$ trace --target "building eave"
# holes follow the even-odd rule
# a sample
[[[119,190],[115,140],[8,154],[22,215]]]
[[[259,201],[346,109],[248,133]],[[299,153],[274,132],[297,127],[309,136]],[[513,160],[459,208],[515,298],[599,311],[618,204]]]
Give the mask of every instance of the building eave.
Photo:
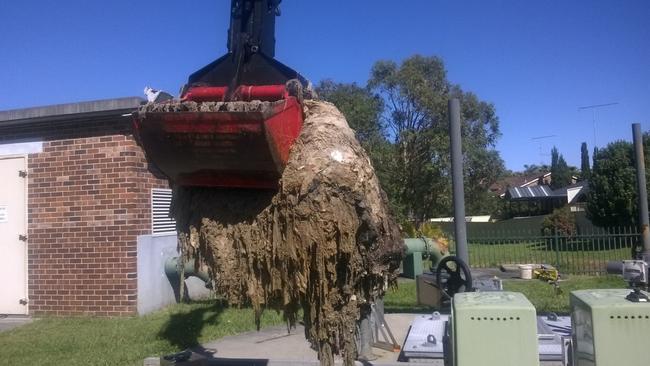
[[[89,120],[89,121],[114,117],[119,117],[125,114],[133,112],[141,105],[146,102],[143,98],[137,97],[125,97],[119,98],[83,102],[43,106],[29,108],[0,111],[0,127],[17,126],[25,126],[33,124],[39,124],[51,122]]]

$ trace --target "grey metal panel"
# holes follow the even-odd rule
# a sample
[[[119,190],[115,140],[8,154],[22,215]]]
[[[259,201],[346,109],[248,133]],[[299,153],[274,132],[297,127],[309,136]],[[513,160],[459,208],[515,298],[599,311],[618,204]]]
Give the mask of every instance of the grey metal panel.
[[[514,187],[508,189],[508,193],[511,198],[515,200],[519,199],[532,198],[541,198],[562,197],[566,197],[566,189],[563,193],[561,192],[555,192],[550,189],[550,187],[543,185],[539,186],[525,187]]]
[[[442,359],[444,355],[442,340],[444,333],[445,323],[449,320],[449,316],[442,314],[437,318],[429,314],[416,316],[413,321],[409,332],[405,341],[403,351],[406,358],[438,359]],[[569,316],[558,316],[556,320],[550,320],[544,316],[537,317],[538,343],[539,356],[541,361],[559,361],[563,359],[563,337],[570,336],[571,321]],[[427,342],[427,337],[432,334],[437,342],[435,345]]]
[[[443,340],[445,324],[449,320],[449,315],[440,315],[437,320],[430,314],[417,316],[413,321],[405,342],[403,350],[405,357],[412,357],[443,358]],[[436,343],[432,344],[426,340],[431,335],[435,336]]]

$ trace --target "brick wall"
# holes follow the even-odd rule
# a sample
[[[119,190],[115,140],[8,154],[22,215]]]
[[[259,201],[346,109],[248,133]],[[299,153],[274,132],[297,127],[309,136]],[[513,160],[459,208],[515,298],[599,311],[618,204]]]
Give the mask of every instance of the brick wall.
[[[137,298],[137,236],[151,233],[150,200],[150,188],[167,187],[166,181],[157,179],[148,172],[144,154],[132,138],[129,118],[46,123],[25,129],[0,130],[0,140],[44,140],[42,153],[29,155],[28,162],[28,279],[30,312],[34,314],[47,313],[56,315],[89,314],[104,316],[131,315],[136,313]]]

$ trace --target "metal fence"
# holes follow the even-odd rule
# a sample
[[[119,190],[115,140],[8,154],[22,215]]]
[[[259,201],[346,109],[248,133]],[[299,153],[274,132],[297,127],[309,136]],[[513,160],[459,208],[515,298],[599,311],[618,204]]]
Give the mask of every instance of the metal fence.
[[[629,259],[632,255],[632,248],[639,240],[639,231],[633,227],[614,227],[612,228],[595,228],[569,236],[563,234],[559,232],[545,233],[538,231],[492,230],[468,231],[468,241],[471,267],[482,268],[498,267],[503,265],[529,264],[534,263],[551,265],[557,268],[560,272],[574,274],[600,274],[605,273],[607,261]],[[451,251],[456,252],[452,240]]]

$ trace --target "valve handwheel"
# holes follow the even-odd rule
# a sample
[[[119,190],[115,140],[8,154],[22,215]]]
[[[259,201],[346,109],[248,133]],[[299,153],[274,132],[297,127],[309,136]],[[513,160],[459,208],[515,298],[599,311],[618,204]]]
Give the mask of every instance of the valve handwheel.
[[[454,256],[449,256],[442,259],[438,265],[436,272],[436,281],[437,287],[441,289],[445,295],[451,298],[457,293],[462,292],[468,292],[473,291],[471,273],[468,265],[458,257]]]

